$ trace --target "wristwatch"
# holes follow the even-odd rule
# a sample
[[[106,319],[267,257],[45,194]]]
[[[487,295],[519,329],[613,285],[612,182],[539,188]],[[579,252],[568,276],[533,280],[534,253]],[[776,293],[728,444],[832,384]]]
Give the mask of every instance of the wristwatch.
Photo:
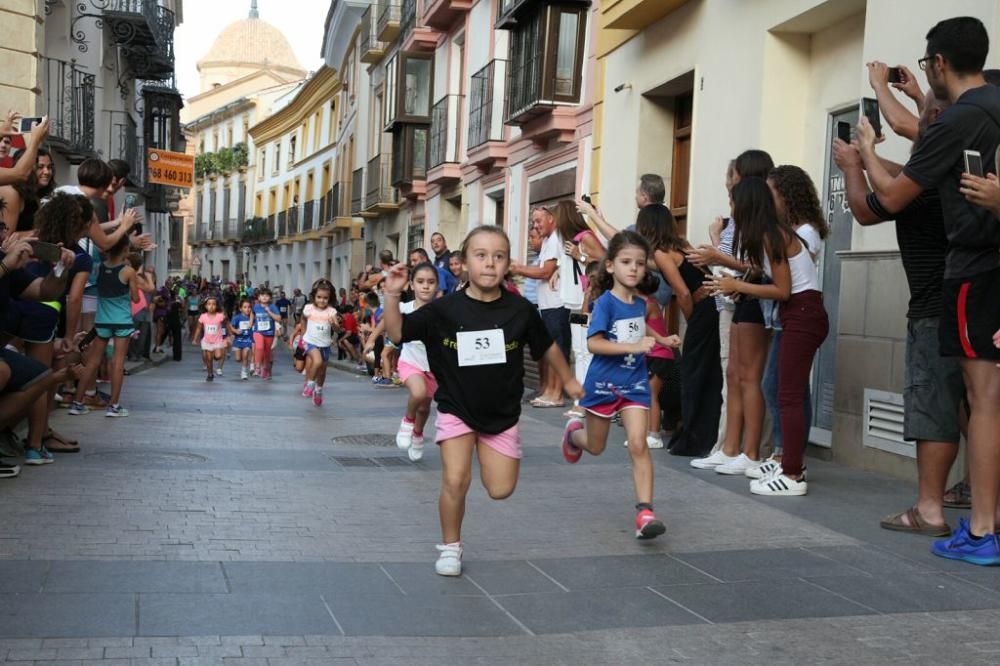
[[[580,262],[586,265],[588,262],[589,258],[587,254],[581,251],[580,256]]]

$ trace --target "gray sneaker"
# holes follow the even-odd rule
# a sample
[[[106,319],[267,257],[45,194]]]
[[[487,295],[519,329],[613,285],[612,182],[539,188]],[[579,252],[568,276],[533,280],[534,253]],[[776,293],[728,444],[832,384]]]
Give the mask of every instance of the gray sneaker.
[[[105,414],[106,417],[129,417],[129,411],[125,408],[119,405],[111,405],[107,407]]]

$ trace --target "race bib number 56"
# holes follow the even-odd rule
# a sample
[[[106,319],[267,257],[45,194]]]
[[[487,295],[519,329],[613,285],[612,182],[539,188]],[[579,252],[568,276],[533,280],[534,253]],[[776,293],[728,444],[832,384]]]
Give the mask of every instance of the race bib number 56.
[[[457,332],[458,362],[460,367],[497,364],[506,363],[505,337],[502,329],[492,329],[480,331]]]

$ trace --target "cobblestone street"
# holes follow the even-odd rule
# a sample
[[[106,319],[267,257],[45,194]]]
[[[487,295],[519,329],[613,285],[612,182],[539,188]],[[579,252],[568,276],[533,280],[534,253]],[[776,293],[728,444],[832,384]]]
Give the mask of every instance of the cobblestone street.
[[[190,353],[182,364],[168,363],[128,378],[125,396],[133,416],[113,421],[95,413],[82,417],[56,416],[55,426],[80,436],[85,451],[3,483],[3,526],[0,541],[0,654],[7,662],[215,664],[356,663],[439,663],[443,657],[465,663],[623,663],[635,659],[690,663],[921,662],[997,663],[1000,647],[992,629],[1000,619],[1000,574],[931,557],[926,540],[880,531],[876,518],[908,501],[911,487],[810,460],[815,490],[806,499],[752,500],[742,480],[688,472],[687,461],[657,452],[658,508],[668,523],[667,538],[642,543],[631,538],[631,492],[625,451],[618,447],[573,469],[560,461],[558,410],[524,412],[526,455],[520,488],[508,502],[491,502],[480,488],[470,493],[464,578],[444,579],[433,573],[439,461],[432,447],[422,463],[411,464],[391,443],[404,392],[371,387],[363,377],[332,371],[326,406],[319,409],[297,396],[299,381],[282,354],[274,382],[241,382],[232,370],[211,385],[203,381],[199,361]],[[779,523],[787,537],[775,540],[770,529]]]

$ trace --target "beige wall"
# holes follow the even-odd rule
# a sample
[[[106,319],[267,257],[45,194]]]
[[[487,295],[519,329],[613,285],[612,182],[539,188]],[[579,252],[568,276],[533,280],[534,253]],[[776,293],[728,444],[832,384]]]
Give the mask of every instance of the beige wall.
[[[3,101],[3,114],[9,109],[16,109],[26,116],[34,115],[37,101],[37,79],[38,57],[42,42],[42,0],[0,0],[0,97]]]

